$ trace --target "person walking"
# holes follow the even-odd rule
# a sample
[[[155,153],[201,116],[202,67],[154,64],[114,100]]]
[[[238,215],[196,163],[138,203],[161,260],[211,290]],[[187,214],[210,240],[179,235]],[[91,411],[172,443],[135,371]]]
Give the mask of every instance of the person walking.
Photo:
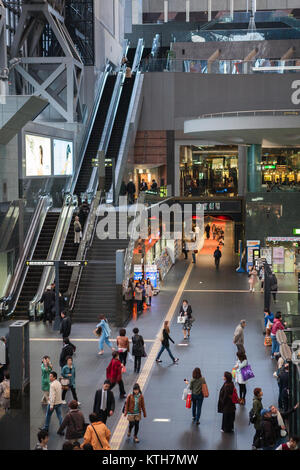
[[[219,269],[220,259],[222,256],[221,250],[220,249],[218,245],[216,249],[214,252],[214,257],[216,269]]]
[[[117,351],[112,352],[112,359],[109,364],[106,370],[106,375],[107,379],[111,382],[111,391],[117,382],[119,386],[120,398],[126,398],[126,394],[123,381],[122,378],[122,371],[123,367],[121,362],[119,359],[119,355]]]
[[[184,259],[188,259],[188,254],[187,245],[185,240],[183,240],[182,243],[182,251],[185,257]]]
[[[234,385],[232,379],[232,374],[226,371],[224,374],[224,384],[221,389],[219,394],[218,407],[218,412],[223,414],[221,432],[233,432],[234,430],[235,413],[236,407],[233,401]]]
[[[135,374],[140,372],[141,364],[141,358],[145,356],[144,343],[143,337],[139,334],[139,329],[134,327],[133,331],[134,335],[132,338],[132,355],[134,358],[134,370]]]
[[[169,322],[165,320],[163,329],[161,335],[160,340],[162,344],[161,348],[157,356],[156,361],[159,363],[163,361],[160,358],[162,352],[166,349],[174,363],[177,363],[179,360],[179,358],[175,358],[172,354],[170,350],[169,341],[170,341],[174,344],[175,344],[173,340],[169,335],[170,331],[169,324]]]
[[[147,307],[151,307],[152,301],[153,291],[153,287],[151,282],[150,279],[147,279],[145,286],[146,300]]]
[[[117,348],[119,355],[120,360],[124,367],[125,366],[126,366],[127,355],[130,350],[129,347],[129,340],[127,336],[126,335],[126,329],[122,328],[121,328],[119,332],[119,336],[116,339]]]
[[[277,303],[276,297],[278,289],[278,283],[277,278],[274,271],[273,271],[271,276],[270,283],[271,290],[274,302],[275,303]]]
[[[245,355],[244,340],[244,329],[246,325],[246,320],[241,320],[239,324],[236,328],[234,332],[233,342],[237,347],[238,352],[243,352]]]
[[[96,414],[99,420],[106,424],[107,418],[114,414],[115,406],[115,400],[113,392],[110,390],[111,386],[111,382],[107,379],[106,379],[101,389],[97,390],[95,396],[94,400],[93,413],[97,413]]]
[[[184,340],[189,339],[190,337],[190,333],[192,326],[193,320],[192,313],[192,309],[187,300],[183,300],[179,313],[180,317],[184,317],[185,319],[185,323],[184,321],[182,329],[183,327]]]
[[[91,413],[89,416],[90,423],[87,427],[86,431],[84,435],[84,441],[81,445],[81,449],[87,444],[91,444],[94,450],[111,450],[109,443],[111,436],[111,432],[107,427],[98,417],[95,413]]]
[[[63,347],[60,356],[59,364],[61,368],[62,368],[66,365],[68,356],[69,357],[72,357],[76,349],[76,348],[71,342],[70,344],[69,338],[63,338]]]
[[[137,314],[139,314],[142,312],[143,304],[143,289],[141,284],[139,280],[136,285],[134,290],[135,294],[135,298],[137,305]]]
[[[127,185],[127,187],[128,201],[130,205],[133,204],[134,204],[135,198],[136,188],[134,183],[131,178]]]
[[[241,370],[248,365],[248,361],[245,353],[241,352],[238,351],[236,355],[237,355],[237,362],[234,368],[236,371],[236,375],[235,379],[239,386],[240,404],[241,405],[245,405],[245,399],[247,391],[246,386],[247,380],[244,380],[242,374]]]
[[[44,304],[43,323],[46,323],[46,321],[49,321],[49,324],[52,324],[53,318],[53,311],[52,311],[55,305],[55,292],[52,290],[50,285],[48,286],[47,286],[46,290],[43,294],[39,302]]]
[[[264,290],[264,286],[265,274],[264,266],[262,266],[260,271],[259,273],[259,277],[261,284],[261,292],[265,291]]]
[[[63,385],[62,398],[62,404],[66,404],[65,398],[66,396],[67,391],[70,389],[74,400],[80,405],[78,401],[76,390],[75,379],[76,372],[72,357],[70,357],[70,356],[66,358],[66,365],[62,367],[61,374],[63,379],[69,380],[69,384],[64,387]]]
[[[79,217],[77,216],[75,216],[74,225],[74,244],[80,244],[80,242],[82,235],[82,225],[80,224]]]
[[[128,285],[128,286],[124,291],[124,300],[126,301],[127,309],[128,313],[131,314],[133,313],[133,298],[134,288],[132,279],[130,279]]]
[[[55,410],[57,417],[59,421],[59,425],[61,425],[63,420],[61,411],[62,403],[62,387],[60,383],[57,379],[57,373],[54,371],[50,371],[50,387],[49,402],[47,407],[44,427],[39,430],[44,430],[48,431],[52,414]]]
[[[205,226],[206,238],[209,239],[210,237],[210,227],[209,223]]]
[[[200,368],[195,368],[192,374],[192,378],[190,382],[186,381],[187,384],[189,384],[189,388],[192,393],[192,420],[197,424],[195,425],[200,425],[200,419],[202,406],[204,397],[203,392],[203,385],[206,384],[205,378],[202,376]]]
[[[289,363],[285,363],[281,371],[279,372],[278,377],[279,396],[278,397],[278,407],[284,411],[285,413],[288,409],[289,395]]]
[[[250,292],[254,292],[255,290],[255,286],[257,282],[257,272],[254,266],[250,269],[248,277],[250,278],[248,280],[249,284],[249,288]]]
[[[261,411],[263,408],[262,402],[263,392],[261,388],[258,387],[254,389],[253,403],[252,407],[253,413],[253,422],[255,430],[255,434],[253,438],[252,450],[253,449],[254,450],[261,447],[260,443],[261,431],[261,421],[262,417],[261,415]]]
[[[133,387],[133,393],[128,395],[125,405],[124,414],[127,418],[129,422],[129,426],[128,430],[127,437],[130,437],[132,429],[134,428],[134,442],[139,444],[139,440],[137,436],[139,431],[139,424],[141,419],[142,411],[145,419],[146,417],[146,412],[144,398],[141,391],[140,387],[137,382]]]
[[[79,221],[81,225],[82,228],[84,228],[86,220],[89,214],[90,210],[88,203],[85,199],[80,206],[79,209]]]
[[[49,356],[45,355],[42,359],[41,368],[42,375],[41,380],[41,387],[43,394],[41,402],[43,404],[48,404],[50,387],[50,374],[53,368]]]
[[[276,338],[276,334],[278,330],[282,330],[286,327],[286,323],[282,323],[282,316],[280,311],[278,311],[275,316],[271,330],[272,347],[271,352],[271,359],[273,359],[279,355],[279,350],[280,346]]]
[[[0,384],[0,408],[4,409],[6,413],[10,408],[10,374],[8,370],[7,369],[4,373],[4,379]]]
[[[278,423],[277,417],[273,416],[270,408],[261,410],[261,441],[263,450],[274,450],[277,441],[280,434],[280,427]]]
[[[105,316],[106,315],[100,315],[99,320],[101,321],[97,324],[96,328],[102,327],[101,328],[101,335],[99,339],[99,350],[98,354],[101,355],[105,352],[103,348],[104,342],[114,351],[112,344],[109,339],[111,332],[108,322]]]
[[[69,411],[64,418],[63,421],[56,433],[63,436],[66,427],[66,432],[65,439],[73,442],[83,437],[86,429],[85,423],[85,419],[83,413],[79,410],[78,406],[78,402],[75,400],[73,400],[68,403]]]
[[[68,317],[65,311],[62,311],[60,315],[61,315],[61,319],[62,319],[60,327],[60,334],[62,334],[62,337],[65,338],[70,336],[71,332],[71,320],[69,316]]]

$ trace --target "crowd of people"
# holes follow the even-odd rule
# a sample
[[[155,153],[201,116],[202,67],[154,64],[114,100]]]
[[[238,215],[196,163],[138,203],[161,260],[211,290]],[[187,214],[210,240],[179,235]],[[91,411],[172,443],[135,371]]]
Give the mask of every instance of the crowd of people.
[[[125,300],[128,313],[132,314],[135,305],[138,316],[142,311],[147,309],[151,307],[152,302],[152,298],[154,294],[154,288],[149,278],[141,278],[135,282],[132,278],[130,278],[127,287],[123,289],[124,300]]]

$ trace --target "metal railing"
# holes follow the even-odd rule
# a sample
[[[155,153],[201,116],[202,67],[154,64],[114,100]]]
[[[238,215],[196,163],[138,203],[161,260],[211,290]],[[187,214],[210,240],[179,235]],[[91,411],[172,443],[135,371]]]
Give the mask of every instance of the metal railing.
[[[60,214],[56,229],[48,252],[47,259],[52,260],[56,260],[60,259],[73,216],[74,211],[78,204],[77,196],[66,195],[64,205]],[[45,267],[36,293],[29,305],[29,312],[30,316],[35,316],[36,310],[43,293],[48,285],[52,283],[54,279],[54,267]]]
[[[222,60],[196,59],[192,58],[184,59],[168,58],[160,59],[149,57],[142,60],[139,69],[142,73],[153,72],[177,72],[210,74],[231,74],[238,75],[260,73],[295,73],[300,71],[300,59],[280,60],[274,60],[266,58],[257,58],[252,60],[246,61],[239,59]]]
[[[217,113],[204,114],[199,116],[198,119],[217,118],[235,117],[256,116],[300,116],[300,111],[293,109],[284,109],[282,110],[257,110],[241,111],[237,111]]]
[[[31,260],[42,228],[48,211],[52,205],[52,198],[48,195],[47,195],[40,198],[24,242],[24,248],[21,256],[19,257],[14,274],[8,287],[6,296],[2,300],[2,312],[3,316],[7,317],[11,316],[14,311],[16,305],[24,283],[28,269],[26,265],[26,260]]]

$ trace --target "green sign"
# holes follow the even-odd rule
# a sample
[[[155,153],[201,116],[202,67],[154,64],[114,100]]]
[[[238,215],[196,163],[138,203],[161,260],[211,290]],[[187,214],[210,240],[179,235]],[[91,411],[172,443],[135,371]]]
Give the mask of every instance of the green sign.
[[[300,228],[294,228],[293,230],[293,234],[296,235],[300,235]]]
[[[264,167],[262,168],[267,169],[276,169],[276,165],[264,165]]]

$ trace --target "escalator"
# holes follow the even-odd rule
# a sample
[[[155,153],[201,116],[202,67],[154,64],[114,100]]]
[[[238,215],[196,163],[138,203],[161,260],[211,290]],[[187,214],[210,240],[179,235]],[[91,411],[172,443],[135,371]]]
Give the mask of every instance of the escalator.
[[[29,303],[33,298],[37,291],[43,271],[44,267],[30,267],[28,270],[16,307],[14,313],[15,316],[23,318],[28,318]],[[42,260],[47,259],[48,252],[57,224],[59,217],[59,212],[48,212],[46,217],[33,255],[32,260]]]
[[[96,157],[105,123],[116,79],[116,75],[109,75],[107,78],[103,93],[100,102],[87,147],[85,153],[80,172],[77,181],[74,193],[80,198],[80,194],[85,192],[89,184],[92,171],[92,159]]]
[[[114,159],[116,165],[117,161],[119,152],[125,124],[127,118],[127,114],[131,98],[133,88],[135,80],[135,75],[133,75],[132,78],[127,78],[124,82],[119,104],[110,139],[108,147],[106,154],[106,159]],[[105,191],[109,191],[111,187],[112,183],[112,167],[110,163],[105,169]]]

